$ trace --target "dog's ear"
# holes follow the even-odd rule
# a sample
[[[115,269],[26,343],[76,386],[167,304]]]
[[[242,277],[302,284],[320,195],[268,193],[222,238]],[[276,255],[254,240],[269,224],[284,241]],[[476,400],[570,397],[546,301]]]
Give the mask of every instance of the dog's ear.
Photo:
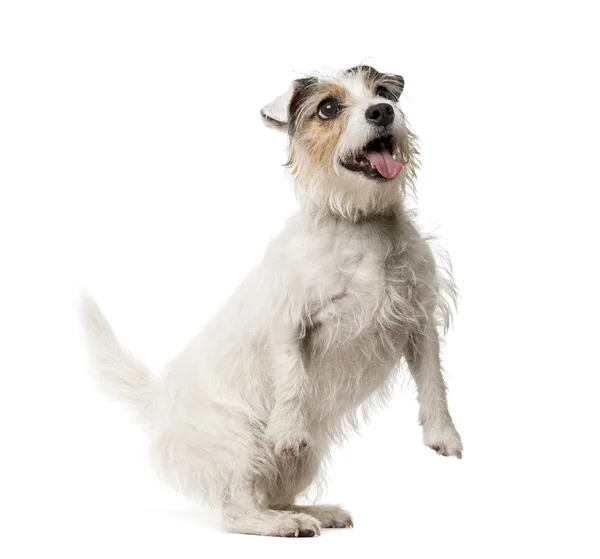
[[[287,131],[289,120],[289,107],[295,88],[294,81],[286,92],[276,98],[270,103],[265,106],[261,109],[261,116],[265,124],[269,127],[285,132]]]
[[[261,109],[261,115],[264,123],[268,126],[286,133],[289,129],[291,113],[290,109],[294,101],[297,100],[301,92],[307,89],[307,86],[315,82],[314,78],[303,78],[294,80],[286,92],[279,96],[270,103]]]
[[[405,82],[403,77],[399,75],[393,74],[383,74],[383,80],[385,83],[396,97],[398,100],[403,91]]]

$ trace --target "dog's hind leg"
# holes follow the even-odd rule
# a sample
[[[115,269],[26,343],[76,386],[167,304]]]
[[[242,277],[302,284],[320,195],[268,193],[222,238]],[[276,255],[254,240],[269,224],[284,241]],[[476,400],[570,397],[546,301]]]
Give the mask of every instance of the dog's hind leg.
[[[345,528],[354,526],[353,521],[350,515],[347,511],[336,505],[309,505],[305,506],[297,505],[288,505],[279,509],[293,512],[307,514],[317,519],[323,528]]]
[[[266,485],[265,492],[269,500],[269,509],[276,511],[286,511],[290,513],[301,513],[317,519],[323,528],[338,528],[353,527],[353,522],[348,512],[335,505],[325,505],[303,506],[294,504],[296,497],[304,493],[312,483],[317,476],[320,467],[318,456],[309,451],[303,457],[286,459],[277,459],[278,473],[276,481]]]
[[[162,478],[190,498],[206,499],[212,504],[220,504],[225,528],[230,532],[272,536],[308,537],[320,534],[321,525],[317,519],[305,513],[269,510],[263,503],[267,500],[248,471],[259,469],[260,448],[255,449],[256,453],[252,458],[240,452],[231,453],[211,444],[206,448],[210,438],[187,421],[174,422],[155,437],[152,447],[154,461]]]
[[[268,509],[260,504],[255,490],[250,482],[242,481],[229,488],[229,493],[222,507],[224,525],[229,532],[270,536],[295,537],[311,537],[320,534],[321,525],[318,519],[306,513],[287,510],[276,510]]]

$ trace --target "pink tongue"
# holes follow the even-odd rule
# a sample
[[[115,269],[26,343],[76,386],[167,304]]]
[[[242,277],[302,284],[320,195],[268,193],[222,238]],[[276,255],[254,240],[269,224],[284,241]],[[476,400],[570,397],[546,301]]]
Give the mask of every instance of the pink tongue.
[[[364,155],[383,177],[390,179],[395,177],[402,171],[402,164],[394,159],[388,150],[385,149],[380,152],[374,151],[367,151]]]

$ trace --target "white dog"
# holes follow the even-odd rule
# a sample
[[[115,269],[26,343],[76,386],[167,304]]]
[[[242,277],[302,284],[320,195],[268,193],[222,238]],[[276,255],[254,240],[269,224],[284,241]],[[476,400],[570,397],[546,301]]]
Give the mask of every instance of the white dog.
[[[352,527],[350,514],[336,506],[297,506],[294,499],[311,485],[332,445],[342,440],[348,429],[357,426],[357,413],[386,397],[393,377],[404,360],[416,382],[425,444],[443,455],[461,457],[463,447],[448,410],[439,357],[439,328],[447,324],[454,287],[443,275],[426,240],[418,232],[403,202],[405,191],[412,183],[418,163],[416,142],[398,105],[405,81],[400,76],[381,73],[368,66],[359,66],[331,76],[316,76],[295,80],[288,91],[260,111],[266,124],[289,134],[289,163],[302,208],[270,246],[263,260],[204,331],[170,364],[160,380],[153,377],[146,367],[122,349],[93,299],[83,300],[83,322],[96,376],[113,395],[130,405],[152,436],[152,455],[159,471],[169,483],[191,497],[197,496],[220,508],[228,531],[275,536],[311,536],[320,534],[320,527]]]

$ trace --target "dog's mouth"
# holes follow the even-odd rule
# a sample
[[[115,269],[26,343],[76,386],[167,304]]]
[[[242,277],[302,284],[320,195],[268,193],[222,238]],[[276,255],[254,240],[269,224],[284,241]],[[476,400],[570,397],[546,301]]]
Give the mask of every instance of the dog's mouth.
[[[396,147],[393,135],[381,136],[371,141],[356,155],[349,159],[341,160],[341,165],[351,172],[362,172],[366,177],[374,179],[394,179],[402,170],[403,166],[401,162],[396,160]]]

